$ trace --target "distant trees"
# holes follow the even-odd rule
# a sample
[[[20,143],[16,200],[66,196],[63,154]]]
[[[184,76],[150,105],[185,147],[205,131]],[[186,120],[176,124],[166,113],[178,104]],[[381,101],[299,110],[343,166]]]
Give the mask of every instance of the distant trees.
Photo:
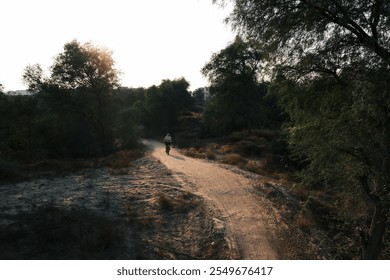
[[[202,110],[205,104],[206,99],[209,92],[209,89],[205,87],[201,88],[198,88],[191,93],[191,95],[194,100],[194,104],[198,109]]]
[[[27,66],[23,75],[23,79],[34,94],[23,96],[4,96],[0,102],[1,109],[5,110],[1,120],[3,140],[1,150],[7,155],[14,158],[71,157],[89,156],[107,153],[115,149],[134,147],[137,143],[136,133],[132,116],[125,107],[132,105],[125,102],[121,92],[117,90],[119,83],[119,74],[115,67],[111,52],[105,49],[96,47],[89,43],[81,45],[78,41],[73,41],[64,45],[64,50],[56,58],[50,70],[50,74],[47,78],[39,65]]]
[[[115,67],[111,54],[108,50],[98,48],[88,43],[83,45],[75,40],[64,45],[64,50],[55,59],[47,77],[39,64],[26,66],[23,77],[33,95],[0,95],[0,108],[2,117],[0,121],[0,152],[5,158],[20,159],[75,157],[81,157],[105,154],[117,149],[126,149],[138,146],[138,137],[142,130],[149,136],[161,136],[168,132],[174,133],[177,123],[178,114],[193,107],[193,100],[188,90],[189,84],[184,78],[173,80],[165,80],[158,86],[153,86],[149,88],[129,88],[119,87],[119,74]]]
[[[147,89],[145,93],[145,97],[144,101],[134,104],[134,111],[137,112],[137,119],[144,125],[146,134],[150,136],[162,135],[168,132],[172,132],[176,129],[178,114],[193,107],[193,100],[188,90],[189,84],[184,78],[174,80],[163,80],[159,86],[153,86]]]
[[[267,92],[267,84],[258,82],[259,68],[262,59],[262,55],[257,45],[250,42],[244,42],[240,37],[236,37],[235,41],[219,52],[213,55],[210,61],[203,67],[202,72],[209,80],[211,99],[204,111],[204,121],[206,129],[213,134],[220,134],[225,132],[244,128],[249,129],[257,127],[265,126],[269,120],[271,104],[267,104],[270,100],[265,100],[265,96]]]
[[[280,0],[264,1],[243,0],[245,1],[233,1],[234,7],[229,20],[244,38],[257,41],[262,44],[266,53],[269,68],[274,76],[272,89],[290,120],[286,128],[288,133],[290,146],[295,156],[306,162],[306,168],[302,174],[305,181],[326,186],[338,186],[340,191],[347,190],[351,196],[363,195],[373,207],[373,213],[368,212],[367,216],[371,221],[370,227],[362,231],[363,259],[373,259],[379,257],[386,226],[389,222],[390,164],[390,93],[389,89],[390,45],[390,5],[389,1],[336,1],[332,0],[320,1],[284,1]]]

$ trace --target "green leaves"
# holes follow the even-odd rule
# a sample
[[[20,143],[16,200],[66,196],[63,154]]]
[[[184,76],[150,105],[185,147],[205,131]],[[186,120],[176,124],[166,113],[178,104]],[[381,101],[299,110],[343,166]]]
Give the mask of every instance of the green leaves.
[[[331,0],[317,1],[312,0],[298,1],[271,0],[269,1],[243,0],[244,1],[231,1],[235,4],[233,11],[229,18],[229,22],[248,40],[258,40],[270,54],[274,63],[282,68],[286,67],[291,70],[293,66],[299,66],[295,68],[302,74],[309,74],[319,70],[308,64],[306,69],[302,63],[308,56],[318,61],[317,65],[321,65],[320,70],[334,71],[334,69],[347,67],[358,62],[366,62],[368,57],[376,63],[380,62],[390,65],[389,25],[390,17],[390,4],[386,1],[335,1]]]
[[[117,87],[119,81],[118,77],[119,73],[114,67],[114,61],[112,57],[112,53],[108,50],[103,48],[99,48],[89,43],[82,45],[77,41],[75,40],[64,45],[64,53],[60,53],[55,59],[55,62],[51,68],[52,73],[51,78],[51,82],[61,88],[68,89],[84,88],[105,89],[111,89]]]
[[[213,134],[222,134],[230,130],[265,126],[267,119],[267,115],[266,102],[264,98],[266,94],[266,88],[265,84],[259,84],[257,80],[260,70],[260,66],[263,56],[258,45],[252,42],[244,42],[241,38],[237,36],[235,41],[219,52],[213,55],[210,61],[203,67],[202,72],[208,78],[211,85],[210,90],[212,98],[205,110],[204,115],[204,123],[207,130]]]

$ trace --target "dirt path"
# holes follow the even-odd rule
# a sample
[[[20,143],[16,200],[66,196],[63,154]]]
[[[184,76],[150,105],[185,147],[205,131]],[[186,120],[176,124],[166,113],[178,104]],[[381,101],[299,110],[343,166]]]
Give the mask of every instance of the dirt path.
[[[152,155],[163,163],[172,173],[176,179],[183,183],[186,188],[193,192],[205,198],[208,203],[217,208],[221,215],[223,221],[220,221],[225,228],[233,250],[239,250],[243,259],[278,259],[277,254],[267,237],[267,232],[260,202],[253,198],[251,194],[251,187],[253,183],[245,177],[223,168],[217,164],[215,164],[202,160],[187,157],[179,154],[174,148],[169,156],[165,154],[165,150],[163,144],[150,140],[144,140],[145,144],[153,148]]]

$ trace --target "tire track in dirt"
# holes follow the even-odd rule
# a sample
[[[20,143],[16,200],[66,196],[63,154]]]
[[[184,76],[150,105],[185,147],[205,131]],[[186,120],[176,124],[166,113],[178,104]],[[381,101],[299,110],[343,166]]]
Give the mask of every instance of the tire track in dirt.
[[[241,175],[237,174],[222,167],[217,164],[211,163],[204,160],[190,158],[180,154],[173,149],[168,157],[165,152],[164,145],[156,141],[150,140],[144,140],[145,144],[152,148],[152,155],[171,170],[173,176],[179,181],[190,191],[205,198],[206,202],[217,208],[221,214],[224,221],[228,238],[230,241],[231,249],[235,251],[239,250],[243,259],[277,259],[278,257],[267,236],[267,231],[264,220],[264,212],[261,207],[260,202],[253,197],[250,192],[253,182]]]

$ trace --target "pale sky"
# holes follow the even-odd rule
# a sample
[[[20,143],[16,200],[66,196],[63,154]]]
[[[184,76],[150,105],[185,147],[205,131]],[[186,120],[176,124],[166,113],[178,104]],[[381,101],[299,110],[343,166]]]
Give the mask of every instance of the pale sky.
[[[133,87],[147,87],[160,84],[163,79],[174,79],[183,77],[190,82],[190,91],[207,85],[207,81],[199,71],[210,59],[212,54],[224,48],[233,40],[235,35],[223,21],[230,9],[212,5],[212,0],[0,0],[0,26],[2,26],[0,52],[0,83],[4,86],[6,91],[26,88],[21,79],[25,67],[30,64],[40,64],[49,73],[48,69],[53,63],[53,58],[62,51],[64,44],[76,39],[82,44],[87,42],[110,49],[116,62],[116,68],[122,72],[121,79],[122,86]]]

